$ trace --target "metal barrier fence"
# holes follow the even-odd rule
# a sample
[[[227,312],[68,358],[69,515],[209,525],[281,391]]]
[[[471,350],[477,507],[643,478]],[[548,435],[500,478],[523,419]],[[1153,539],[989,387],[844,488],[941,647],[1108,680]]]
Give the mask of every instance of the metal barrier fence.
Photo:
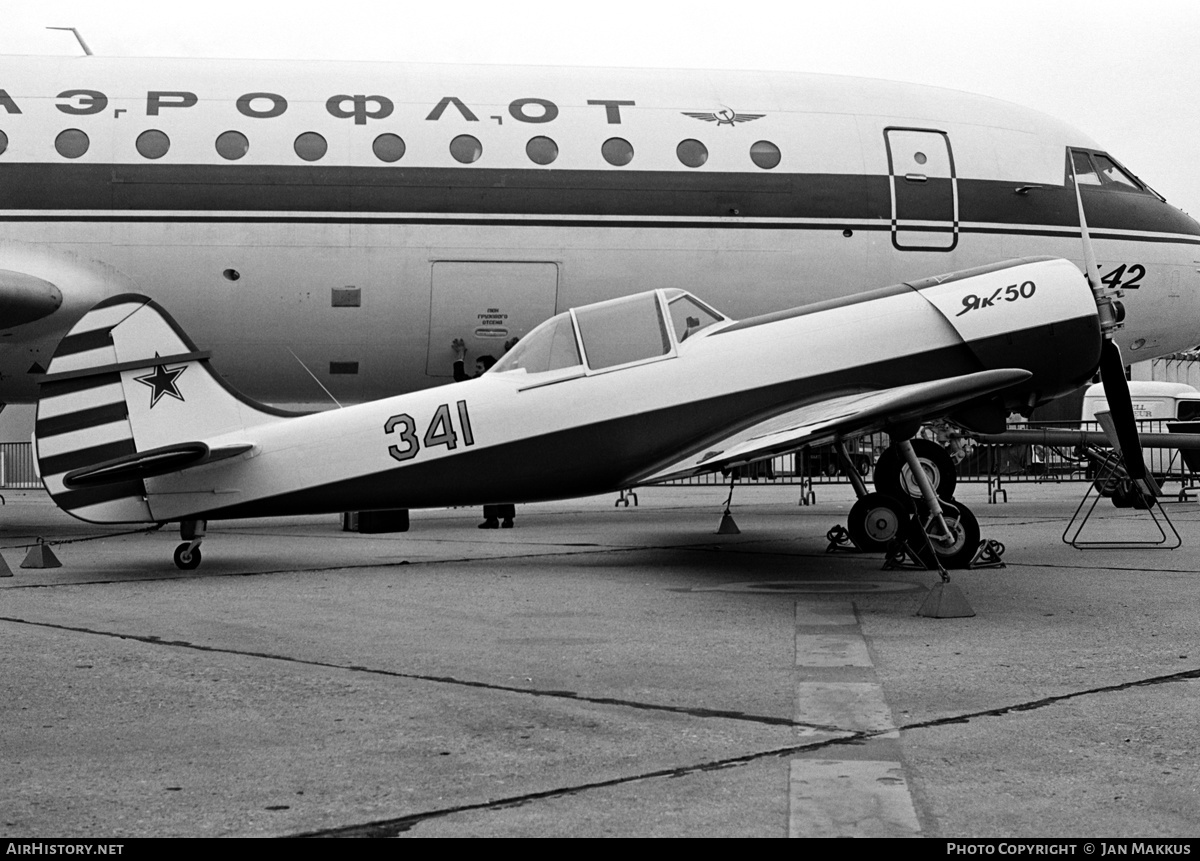
[[[1063,446],[983,444],[958,431],[941,426],[935,432],[927,426],[921,433],[947,449],[956,466],[959,483],[987,483],[992,493],[1006,483],[1035,482],[1085,482],[1094,479],[1092,464],[1075,446]],[[842,472],[832,445],[803,448],[797,452],[754,464],[739,471],[737,478],[739,485],[787,485],[844,484],[850,481]],[[1200,482],[1200,469],[1193,472],[1179,450],[1154,448],[1144,451],[1147,466],[1161,483],[1178,482],[1187,488]],[[891,444],[887,433],[866,434],[848,444],[849,453],[860,475],[870,480],[875,460]],[[1008,430],[1054,428],[1102,432],[1098,422],[1028,422],[1009,424]],[[714,473],[666,483],[661,486],[726,485],[730,476]],[[1168,432],[1166,420],[1138,420],[1140,432]]]
[[[959,482],[980,482],[999,489],[1004,483],[1089,481],[1094,477],[1088,459],[1071,446],[997,445],[979,443],[954,430],[931,433],[925,429],[924,435],[944,445],[956,464]],[[848,483],[831,445],[809,447],[739,470],[738,484],[801,485]],[[31,444],[26,442],[0,443],[0,488],[34,489],[43,487],[36,473]],[[1161,483],[1178,482],[1186,488],[1200,483],[1200,469],[1192,471],[1178,449],[1145,449],[1146,465]],[[887,433],[866,434],[848,444],[849,454],[860,475],[869,480],[877,457],[891,444]],[[1009,430],[1034,429],[1047,427],[1101,431],[1097,422],[1057,423],[1032,422],[1009,425]],[[726,485],[730,478],[717,472],[665,483],[659,486]],[[1168,422],[1161,420],[1139,420],[1140,432],[1166,432]]]
[[[12,489],[35,489],[43,487],[37,476],[31,444],[27,442],[14,442],[10,443],[0,443],[0,487]]]

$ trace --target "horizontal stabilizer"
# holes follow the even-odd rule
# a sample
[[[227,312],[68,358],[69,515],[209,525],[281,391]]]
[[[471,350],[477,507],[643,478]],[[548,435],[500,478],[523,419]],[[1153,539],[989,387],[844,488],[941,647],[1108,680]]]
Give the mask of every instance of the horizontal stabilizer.
[[[63,475],[63,485],[68,488],[82,488],[153,477],[240,455],[252,449],[254,445],[249,443],[230,445],[213,448],[202,442],[190,442],[171,445],[112,459],[93,465],[76,469]]]
[[[839,437],[883,428],[889,422],[896,423],[942,415],[964,403],[1023,383],[1033,375],[1024,369],[997,369],[880,390],[837,395],[790,409],[719,440],[710,440],[686,457],[635,479],[634,484],[659,482],[733,467],[796,450],[803,445],[829,442]]]

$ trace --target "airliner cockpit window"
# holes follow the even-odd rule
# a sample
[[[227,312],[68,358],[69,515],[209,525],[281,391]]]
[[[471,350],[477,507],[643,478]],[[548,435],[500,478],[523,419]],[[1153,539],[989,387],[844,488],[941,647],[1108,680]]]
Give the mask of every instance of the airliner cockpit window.
[[[521,340],[495,364],[489,373],[503,373],[508,371],[521,370],[531,374],[564,369],[582,364],[576,341],[573,324],[569,313],[562,313],[537,327]]]
[[[1097,153],[1092,156],[1097,167],[1102,181],[1105,185],[1123,186],[1130,189],[1141,190],[1141,185],[1130,175],[1108,157]]]
[[[607,368],[666,355],[671,349],[670,339],[662,317],[657,295],[654,291],[577,309],[575,313],[588,363],[593,370]]]
[[[1072,155],[1075,178],[1080,185],[1101,185],[1101,180],[1087,152],[1073,150]]]
[[[690,295],[682,292],[680,294],[668,299],[668,308],[677,340],[681,343],[693,334],[723,319],[720,315],[703,305]]]

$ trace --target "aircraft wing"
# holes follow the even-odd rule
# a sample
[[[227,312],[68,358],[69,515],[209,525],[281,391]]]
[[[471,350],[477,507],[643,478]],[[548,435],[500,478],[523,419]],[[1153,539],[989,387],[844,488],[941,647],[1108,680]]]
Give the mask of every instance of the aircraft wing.
[[[637,478],[634,484],[646,484],[682,478],[702,473],[728,469],[797,449],[805,444],[820,444],[832,441],[837,437],[882,428],[885,424],[919,419],[947,411],[971,400],[1023,382],[1033,375],[1023,369],[1000,369],[879,390],[836,395],[779,413],[721,438],[707,441],[702,447],[675,461],[655,469]]]

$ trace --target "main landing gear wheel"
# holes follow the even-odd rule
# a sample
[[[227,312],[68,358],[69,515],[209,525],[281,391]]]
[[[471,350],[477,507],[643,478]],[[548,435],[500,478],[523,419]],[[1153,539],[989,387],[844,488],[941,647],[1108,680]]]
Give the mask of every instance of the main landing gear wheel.
[[[921,499],[921,490],[900,450],[894,444],[882,453],[876,464],[873,480],[878,493],[900,499],[911,497]],[[956,484],[956,471],[950,456],[940,445],[926,439],[912,439],[913,448],[938,497],[945,500],[952,499]]]
[[[981,537],[977,519],[967,506],[955,501],[944,501],[943,506],[944,518],[952,533],[949,539],[939,536],[936,520],[926,513],[914,515],[911,522],[910,547],[928,568],[936,568],[935,560],[929,556],[931,544],[937,561],[946,569],[959,569],[968,567],[978,550]],[[929,540],[927,544],[921,531],[928,533]]]
[[[857,500],[849,513],[847,527],[851,540],[861,550],[871,552],[882,552],[886,550],[889,543],[898,533],[909,517],[903,503],[898,499],[877,492],[867,494]]]
[[[201,553],[199,547],[193,548],[191,542],[184,542],[179,545],[174,552],[174,561],[177,567],[182,570],[194,570],[201,564]]]

